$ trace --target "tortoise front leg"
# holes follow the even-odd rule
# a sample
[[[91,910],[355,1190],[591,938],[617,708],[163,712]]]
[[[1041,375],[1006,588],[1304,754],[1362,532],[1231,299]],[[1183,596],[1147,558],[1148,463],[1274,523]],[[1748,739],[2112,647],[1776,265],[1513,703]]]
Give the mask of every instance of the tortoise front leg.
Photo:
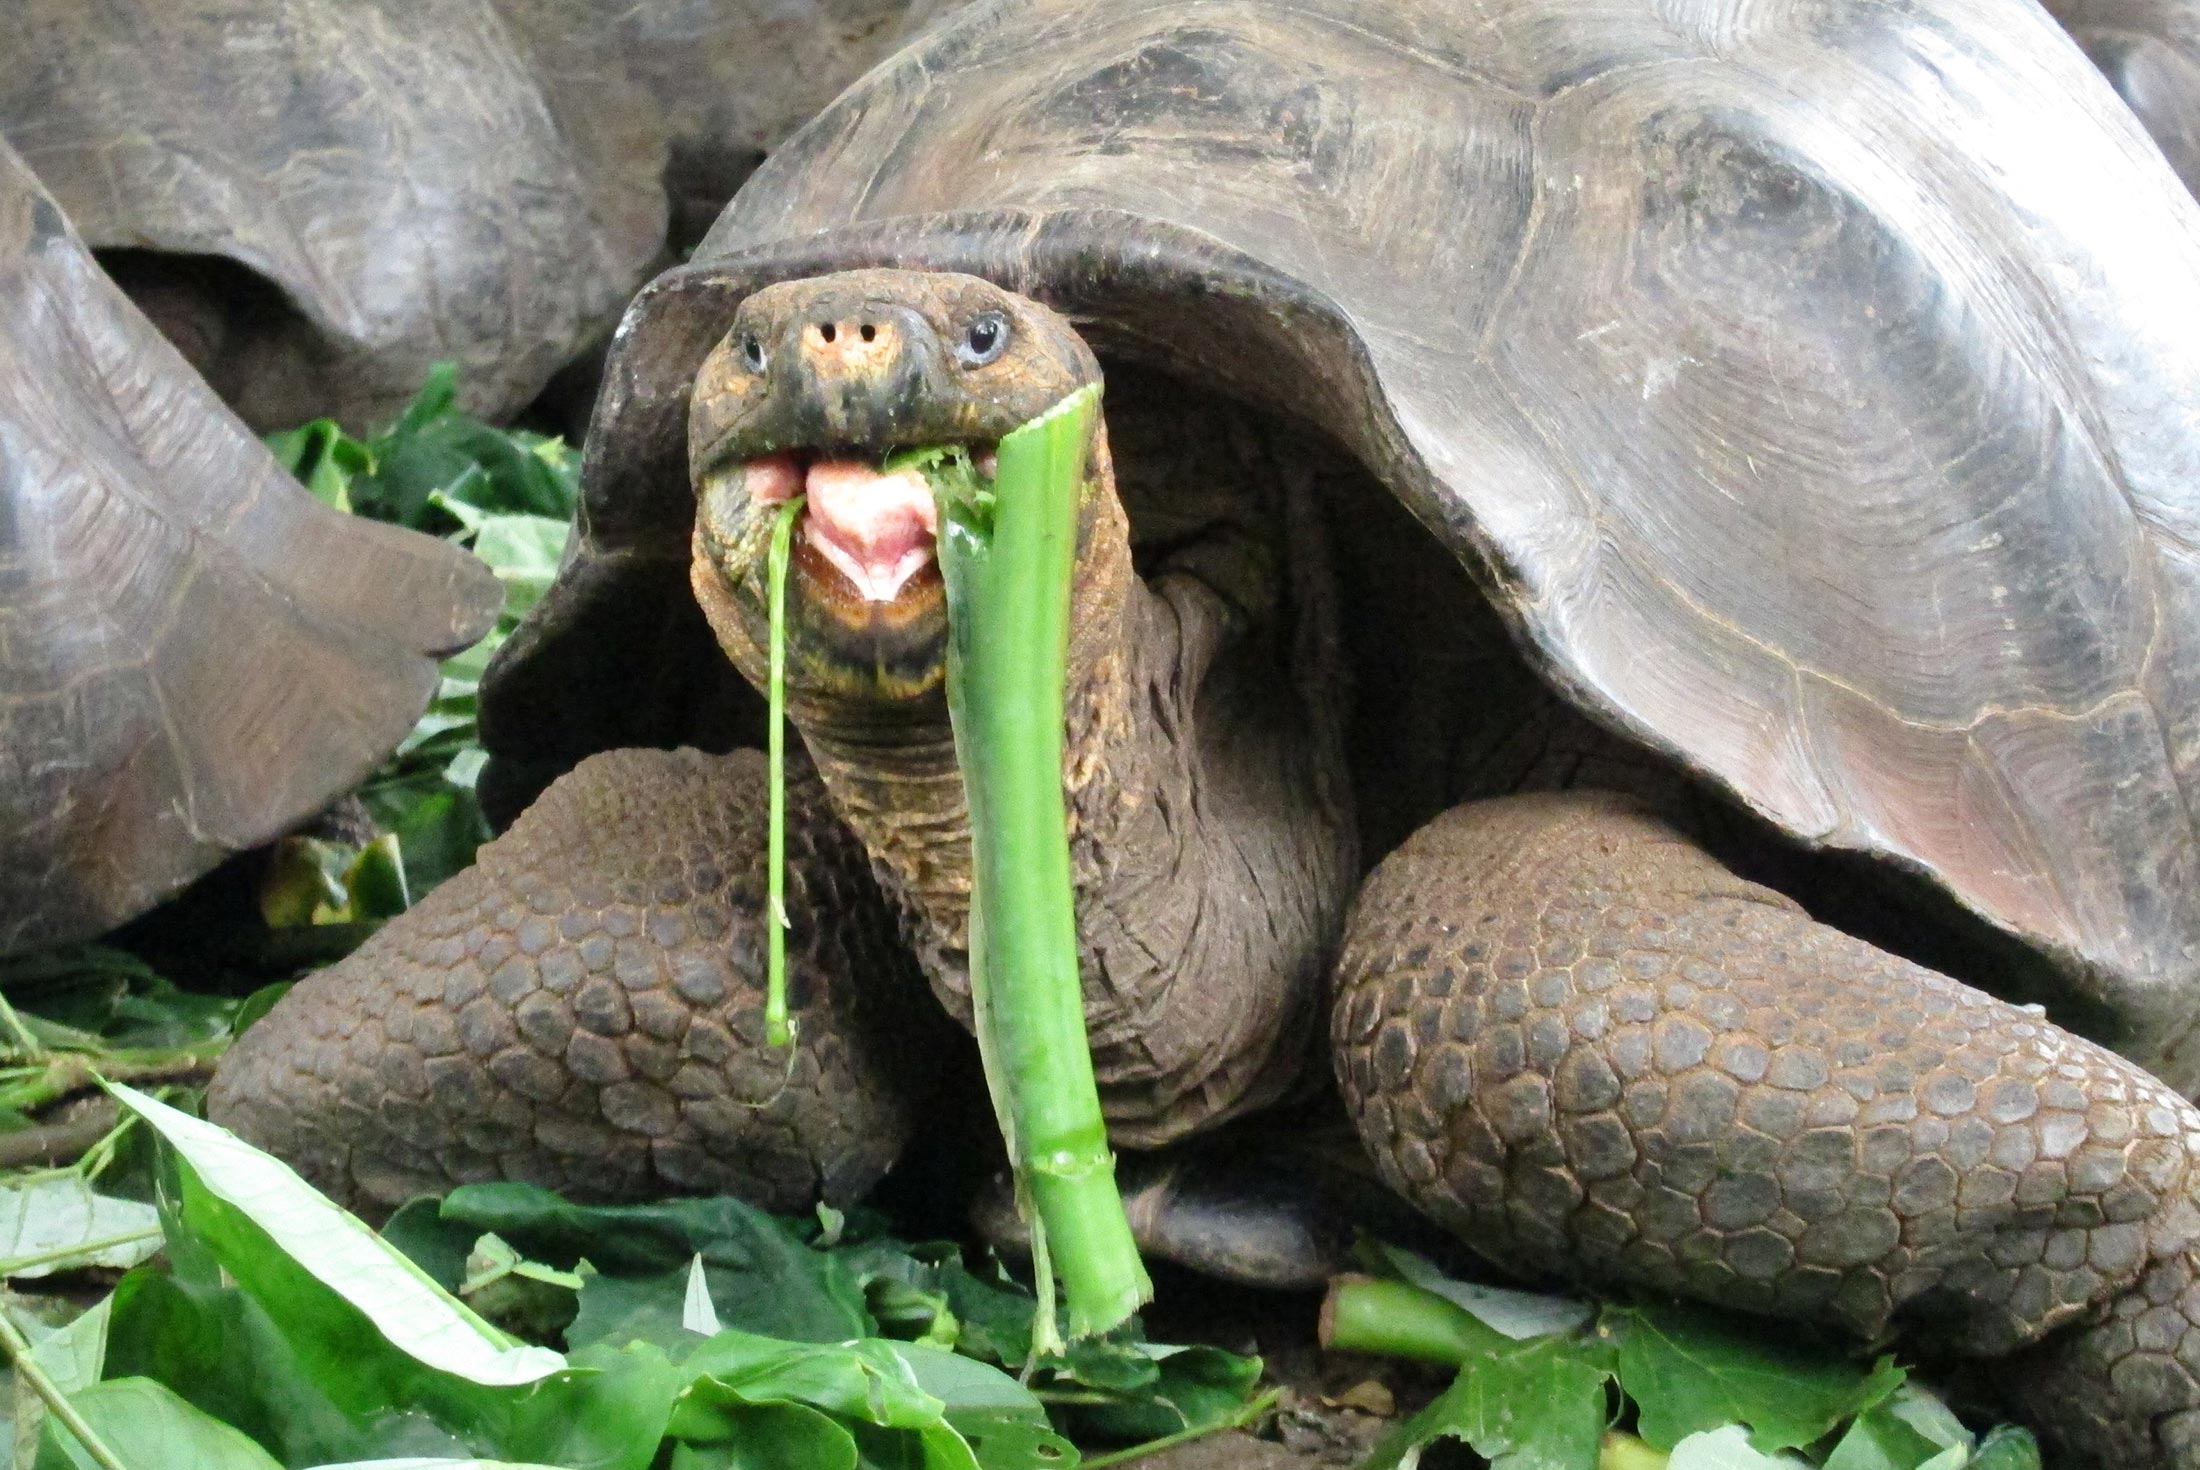
[[[1480,1249],[1526,1268],[1670,1291],[1772,1315],[1828,1321],[1869,1338],[1898,1325],[1930,1352],[2022,1358],[1996,1377],[2075,1465],[2200,1467],[2200,1111],[2135,1065],[2016,1008],[1817,923],[1782,896],[1738,878],[1645,809],[1616,795],[1570,792],[1468,805],[1436,819],[1379,866],[1357,901],[1343,954],[1334,1029],[1340,1081],[1364,1139],[1391,1185]]]
[[[806,771],[789,788],[789,1002],[798,1030],[792,1050],[763,1045],[766,766],[760,754],[630,749],[592,756],[559,781],[477,860],[338,964],[305,979],[224,1057],[208,1100],[211,1115],[341,1199],[379,1208],[458,1183],[502,1179],[537,1182],[582,1198],[630,1198],[670,1192],[729,1191],[782,1211],[861,1196],[890,1166],[909,1134],[914,1085],[948,1035],[873,883],[866,858]]]

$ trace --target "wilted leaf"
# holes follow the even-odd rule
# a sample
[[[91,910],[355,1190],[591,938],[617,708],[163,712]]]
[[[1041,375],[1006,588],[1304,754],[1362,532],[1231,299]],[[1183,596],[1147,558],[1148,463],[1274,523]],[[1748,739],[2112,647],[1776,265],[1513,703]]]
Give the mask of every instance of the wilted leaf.
[[[1785,1453],[1768,1454],[1754,1447],[1747,1429],[1740,1424],[1689,1434],[1675,1446],[1668,1462],[1667,1470],[1810,1470],[1810,1462],[1796,1455]]]
[[[161,1248],[158,1213],[151,1205],[97,1195],[81,1177],[73,1173],[44,1176],[14,1187],[0,1188],[0,1266],[69,1251],[64,1257],[4,1270],[10,1278],[34,1278],[88,1266],[127,1269],[153,1257]]]

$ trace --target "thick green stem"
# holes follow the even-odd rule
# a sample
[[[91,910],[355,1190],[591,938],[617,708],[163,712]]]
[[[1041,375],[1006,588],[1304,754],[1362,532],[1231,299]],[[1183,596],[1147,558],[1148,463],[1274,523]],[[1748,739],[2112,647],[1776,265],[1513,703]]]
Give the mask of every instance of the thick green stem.
[[[1097,410],[1098,386],[1081,391],[1001,440],[991,496],[941,494],[939,547],[949,607],[948,699],[970,815],[974,885],[969,935],[972,1003],[981,1056],[1039,1258],[1049,1260],[1064,1289],[1072,1337],[1103,1333],[1128,1318],[1152,1293],[1118,1195],[1085,1032],[1063,790],[1066,659],[1078,502]]]
[[[1332,1281],[1319,1318],[1319,1339],[1325,1348],[1384,1355],[1455,1366],[1487,1355],[1502,1342],[1498,1334],[1455,1303],[1407,1282],[1343,1275]]]
[[[786,933],[789,923],[785,907],[785,629],[784,604],[792,531],[806,499],[798,495],[784,504],[774,524],[767,565],[769,584],[769,650],[767,760],[768,764],[767,947],[766,1043],[775,1047],[788,1045],[792,1038],[786,995]]]

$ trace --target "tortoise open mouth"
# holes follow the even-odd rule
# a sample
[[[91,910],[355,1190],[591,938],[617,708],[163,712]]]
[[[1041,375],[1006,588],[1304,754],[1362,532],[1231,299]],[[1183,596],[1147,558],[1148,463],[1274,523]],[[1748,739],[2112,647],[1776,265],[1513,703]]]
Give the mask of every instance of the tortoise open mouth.
[[[929,480],[915,467],[882,472],[878,453],[821,449],[781,451],[745,461],[741,466],[749,499],[760,510],[779,506],[799,494],[806,498],[797,528],[792,569],[809,593],[850,622],[899,622],[920,612],[942,594],[936,558],[937,507]],[[987,465],[990,446],[970,446],[974,460]]]

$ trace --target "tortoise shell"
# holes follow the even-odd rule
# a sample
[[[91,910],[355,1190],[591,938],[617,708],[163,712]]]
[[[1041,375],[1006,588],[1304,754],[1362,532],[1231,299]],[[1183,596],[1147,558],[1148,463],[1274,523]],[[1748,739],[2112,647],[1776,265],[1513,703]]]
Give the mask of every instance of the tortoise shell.
[[[466,552],[433,538],[343,515],[309,496],[118,291],[21,160],[0,142],[0,953],[89,936],[126,920],[233,852],[269,840],[359,782],[408,730],[437,687],[437,660],[486,632],[502,599],[495,578]]]
[[[646,288],[616,333],[588,450],[582,518],[563,578],[491,670],[483,730],[507,770],[541,774],[602,745],[690,738],[712,655],[683,586],[692,501],[683,458],[692,373],[748,292],[777,279],[884,263],[970,271],[1053,303],[1083,325],[1105,359],[1140,362],[1313,423],[1353,455],[1477,581],[1538,673],[1593,719],[1681,763],[1811,849],[1860,854],[1916,877],[2054,964],[2064,1013],[2187,1089],[2199,1083],[2200,842],[2200,224],[2200,207],[2046,12],[2017,0],[1902,0],[1739,6],[1719,0],[1027,1],[965,8],[866,76],[759,169],[692,259]]]

